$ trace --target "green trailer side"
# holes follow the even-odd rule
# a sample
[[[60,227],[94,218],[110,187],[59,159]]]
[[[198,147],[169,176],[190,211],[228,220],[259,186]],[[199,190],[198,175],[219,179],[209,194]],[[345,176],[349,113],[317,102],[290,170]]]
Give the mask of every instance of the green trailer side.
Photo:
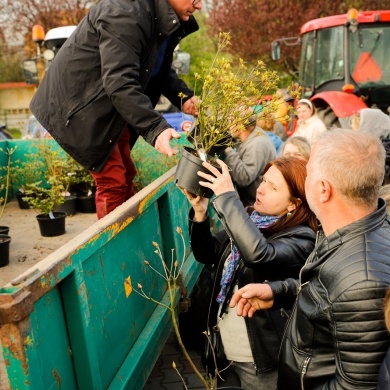
[[[168,310],[145,299],[133,292],[127,297],[125,286],[129,277],[134,289],[140,282],[145,292],[150,293],[157,300],[168,303],[165,280],[144,265],[144,259],[162,272],[162,268],[152,242],[158,243],[169,265],[174,248],[175,259],[186,258],[182,273],[184,285],[190,292],[202,267],[195,261],[188,245],[187,216],[189,204],[174,184],[175,167],[154,181],[103,219],[98,221],[81,234],[0,289],[0,340],[10,382],[12,389],[29,389],[33,390],[52,389],[142,389],[164,345],[172,326]],[[181,237],[175,231],[181,226],[187,247],[183,248]]]

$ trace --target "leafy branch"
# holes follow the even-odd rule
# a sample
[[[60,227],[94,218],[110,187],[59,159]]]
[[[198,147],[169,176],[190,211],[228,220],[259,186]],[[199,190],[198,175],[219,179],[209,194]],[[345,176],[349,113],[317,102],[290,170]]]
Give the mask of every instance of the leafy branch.
[[[234,68],[231,61],[222,56],[222,52],[230,45],[230,34],[222,32],[219,36],[218,48],[211,66],[207,68],[203,67],[201,74],[195,73],[195,81],[202,84],[201,94],[198,98],[197,107],[198,114],[194,131],[191,135],[196,149],[203,149],[207,154],[214,145],[227,146],[231,143],[231,129],[235,127],[235,131],[244,131],[254,113],[253,108],[258,105],[265,95],[277,89],[279,79],[276,72],[268,70],[263,61],[258,61],[253,67],[249,67],[244,60],[239,59],[238,66]],[[269,109],[273,105],[268,105]]]

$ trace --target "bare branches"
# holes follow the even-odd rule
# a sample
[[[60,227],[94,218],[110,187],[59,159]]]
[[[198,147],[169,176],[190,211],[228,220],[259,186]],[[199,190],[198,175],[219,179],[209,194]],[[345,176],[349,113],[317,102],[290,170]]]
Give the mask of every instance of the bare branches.
[[[363,1],[349,0],[341,2],[298,0],[229,0],[209,0],[209,11],[208,26],[213,36],[222,31],[229,31],[232,37],[230,49],[234,54],[248,61],[261,59],[270,64],[270,49],[272,41],[279,38],[299,35],[300,27],[309,20],[321,17],[346,13],[348,9],[354,7],[360,10],[376,10],[388,8],[388,0],[367,0]],[[283,60],[278,65],[280,69],[292,73],[298,69],[300,46],[291,47],[283,47]]]
[[[40,24],[44,27],[46,31],[52,28],[68,25],[77,25],[86,14],[88,10],[89,3],[85,0],[0,0],[4,13],[8,17],[2,23],[5,28],[7,37],[7,41],[13,40],[22,41],[27,46],[31,46],[31,30],[33,25]]]

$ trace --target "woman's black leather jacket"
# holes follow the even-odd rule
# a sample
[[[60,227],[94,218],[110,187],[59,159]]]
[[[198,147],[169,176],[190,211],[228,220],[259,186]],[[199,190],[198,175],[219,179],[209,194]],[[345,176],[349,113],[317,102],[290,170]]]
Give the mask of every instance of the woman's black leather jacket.
[[[193,209],[190,213],[190,236],[193,253],[197,261],[206,264],[218,264],[225,261],[230,251],[225,249],[231,240],[238,248],[242,256],[242,260],[238,269],[238,284],[240,288],[249,283],[258,283],[271,280],[277,280],[292,277],[297,277],[302,266],[314,247],[315,237],[313,230],[306,226],[297,226],[286,229],[266,238],[264,234],[254,225],[235,192],[228,192],[216,197],[212,203],[226,230],[213,235],[210,230],[209,218],[200,223],[192,221]],[[258,372],[268,371],[276,367],[278,358],[282,327],[286,319],[281,318],[282,312],[278,311],[262,311],[255,314],[253,318],[246,318],[246,324],[254,361]],[[215,297],[219,291],[219,279],[213,299],[216,307]],[[219,278],[223,267],[223,263],[219,268],[221,271],[217,277]]]

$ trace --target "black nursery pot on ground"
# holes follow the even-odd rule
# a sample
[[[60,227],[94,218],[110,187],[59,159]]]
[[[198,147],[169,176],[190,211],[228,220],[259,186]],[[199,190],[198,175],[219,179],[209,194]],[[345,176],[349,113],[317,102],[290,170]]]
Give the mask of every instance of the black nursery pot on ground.
[[[0,234],[0,267],[3,267],[9,264],[9,250],[11,239],[11,237],[5,234]]]
[[[9,227],[7,226],[0,226],[0,234],[3,235],[8,235],[9,233]]]
[[[58,212],[64,212],[68,215],[71,216],[75,214],[76,212],[76,204],[77,196],[71,195],[65,197],[65,202],[55,208],[55,211]]]
[[[23,198],[27,195],[23,192],[20,191],[16,192],[16,198],[20,209],[30,209],[29,203],[23,200]]]
[[[76,211],[83,213],[95,213],[96,211],[95,196],[94,194],[89,196],[87,195],[80,195],[80,193],[77,197],[76,204]]]
[[[208,188],[201,186],[198,182],[203,180],[197,173],[199,170],[210,175],[210,171],[204,167],[203,168],[202,161],[197,155],[196,150],[188,147],[184,147],[182,153],[181,157],[178,164],[175,175],[175,182],[179,187],[183,188],[192,193],[199,196],[207,198],[211,198],[214,194],[212,190]],[[211,157],[208,157],[208,161],[219,170],[221,171],[220,166],[210,162]]]
[[[54,218],[50,218],[49,214],[40,214],[36,216],[39,226],[41,235],[44,237],[52,237],[61,235],[65,234],[65,219],[67,215],[65,212],[53,212]]]

